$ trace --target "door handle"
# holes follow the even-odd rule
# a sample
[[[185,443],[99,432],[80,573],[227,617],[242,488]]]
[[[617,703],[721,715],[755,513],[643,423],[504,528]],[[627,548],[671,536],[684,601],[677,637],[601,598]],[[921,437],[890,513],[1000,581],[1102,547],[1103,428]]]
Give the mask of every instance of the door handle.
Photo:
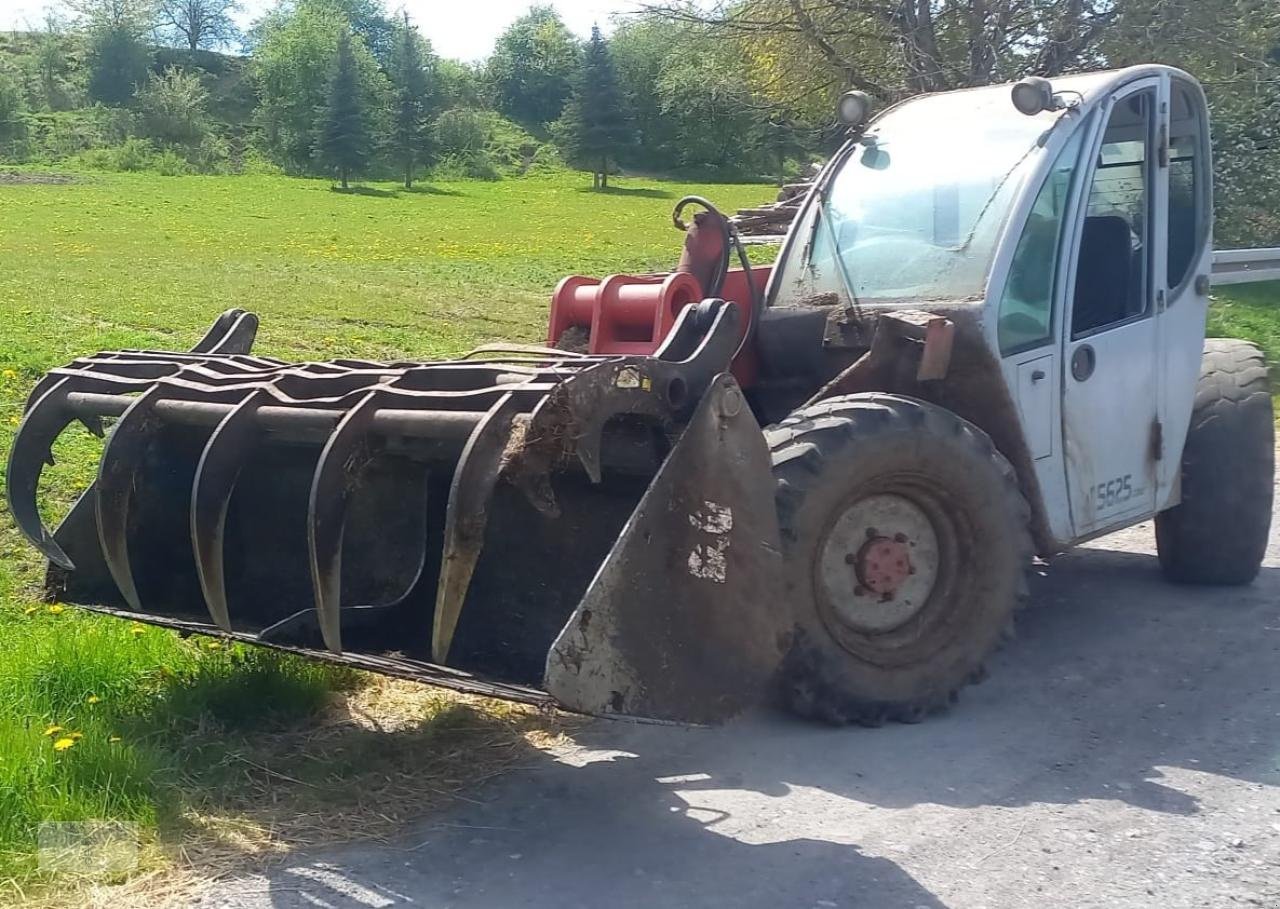
[[[1071,370],[1073,378],[1081,382],[1087,380],[1092,374],[1096,366],[1096,355],[1093,348],[1087,344],[1083,344],[1076,348],[1071,357]]]
[[[1030,380],[1033,383],[1037,383],[1043,380],[1046,376],[1045,372],[1040,369],[1036,369],[1031,373]]]

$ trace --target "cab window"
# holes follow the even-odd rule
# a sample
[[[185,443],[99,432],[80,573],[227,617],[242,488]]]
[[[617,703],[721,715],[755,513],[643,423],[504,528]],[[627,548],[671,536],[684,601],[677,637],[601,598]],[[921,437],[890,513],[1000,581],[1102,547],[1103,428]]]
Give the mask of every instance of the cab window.
[[[1053,329],[1053,300],[1067,207],[1074,175],[1078,166],[1083,137],[1088,130],[1085,124],[1080,124],[1058,155],[1035,200],[1014,254],[999,306],[997,323],[999,346],[1003,355],[1041,346],[1051,340]]]
[[[1167,241],[1167,286],[1175,289],[1185,280],[1206,238],[1208,225],[1204,170],[1206,166],[1202,152],[1204,132],[1200,105],[1191,88],[1175,79],[1171,96],[1169,178],[1169,203]]]
[[[1148,310],[1149,288],[1148,257],[1150,189],[1152,174],[1150,149],[1155,91],[1140,91],[1125,98],[1115,105],[1107,124],[1089,192],[1079,247],[1073,302],[1072,335],[1074,339],[1144,315]]]

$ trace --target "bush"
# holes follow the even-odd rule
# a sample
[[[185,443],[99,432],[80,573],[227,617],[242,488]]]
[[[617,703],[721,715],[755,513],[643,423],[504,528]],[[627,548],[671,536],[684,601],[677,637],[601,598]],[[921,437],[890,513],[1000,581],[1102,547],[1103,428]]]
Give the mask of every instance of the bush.
[[[476,179],[491,181],[500,180],[503,176],[485,149],[479,149],[442,156],[431,172],[432,177],[441,180]]]
[[[72,111],[35,113],[24,115],[24,135],[21,141],[14,142],[9,157],[15,161],[25,163],[54,163],[66,160],[92,149],[119,145],[133,134],[134,116],[127,110],[99,107]]]
[[[472,109],[459,108],[443,111],[436,120],[434,127],[436,145],[441,155],[446,157],[478,151],[484,148],[488,140],[489,126],[484,112]]]
[[[149,141],[137,138],[130,138],[116,146],[92,148],[78,155],[73,161],[78,164],[89,169],[108,171],[139,172],[153,169],[157,160],[157,153]]]
[[[553,147],[541,142],[517,124],[494,112],[455,107],[441,114],[434,124],[435,142],[442,158],[432,173],[445,179],[454,178],[499,179],[503,174],[524,173],[532,169],[547,170],[560,169],[562,165]]]
[[[208,129],[206,110],[208,95],[198,74],[169,67],[161,74],[149,73],[146,84],[137,93],[137,105],[141,115],[142,127],[147,136],[163,143],[193,147],[198,146],[205,137]]]

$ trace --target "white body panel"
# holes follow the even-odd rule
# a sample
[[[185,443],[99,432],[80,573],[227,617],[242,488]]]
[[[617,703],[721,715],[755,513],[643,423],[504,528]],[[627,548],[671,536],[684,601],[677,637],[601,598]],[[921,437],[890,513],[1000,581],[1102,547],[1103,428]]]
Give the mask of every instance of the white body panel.
[[[1209,278],[1212,269],[1210,167],[1207,113],[1202,91],[1191,77],[1171,67],[1153,65],[1053,79],[1053,88],[1070,109],[1034,117],[1043,132],[992,193],[991,202],[1007,210],[986,274],[982,330],[1018,412],[1048,532],[1060,547],[1142,520],[1177,503],[1179,466],[1202,356]],[[868,265],[885,270],[869,241],[848,250],[857,274],[838,264],[845,237],[834,228],[823,229],[824,209],[843,169],[866,163],[873,138],[844,148],[827,166],[788,233],[767,292],[769,298],[831,292],[864,298]],[[949,135],[947,149],[982,131],[965,131],[955,100],[971,105],[972,118],[995,118],[1016,132],[993,93],[1008,97],[1009,86],[951,92],[935,130]],[[876,118],[890,163],[910,160],[901,129],[916,116],[897,107]],[[1123,284],[1125,308],[1115,317],[1099,318],[1087,300],[1107,297],[1106,288]],[[976,236],[972,232],[956,246],[935,229],[934,243],[963,253]],[[899,182],[905,206],[921,205],[920,193]],[[1022,314],[1013,331],[1001,315]],[[950,218],[970,204],[951,201]],[[905,273],[892,279],[905,288],[913,276]],[[963,289],[950,299],[974,300]],[[1100,267],[1109,260],[1116,282]],[[846,217],[856,217],[860,210],[847,204]],[[1129,250],[1124,266],[1114,252]],[[855,169],[860,181],[878,179]]]
[[[1199,372],[1208,297],[1197,291],[1196,276],[1209,274],[1212,259],[1209,217],[1207,126],[1198,87],[1187,76],[1163,67],[1143,67],[1119,73],[1089,75],[1076,114],[1083,149],[1067,210],[1053,295],[1053,332],[1043,346],[1002,356],[1002,370],[1015,398],[1037,476],[1050,532],[1064,545],[1141,521],[1177,503],[1179,466]],[[1076,326],[1072,307],[1090,198],[1111,111],[1144,91],[1151,100],[1146,218],[1144,312],[1102,327]],[[1171,128],[1170,92],[1177,79],[1201,104],[1189,137],[1198,143],[1194,166],[1200,168],[1199,230],[1190,266],[1175,287],[1168,284],[1169,171],[1159,150]],[[1009,278],[1018,239],[1027,225],[1037,191],[1070,136],[1065,134],[1046,144],[1035,176],[1027,180],[995,262],[988,291],[986,329],[990,345],[999,354],[996,314],[1000,295]],[[1027,396],[1027,369],[1030,362],[1052,364],[1057,387],[1052,395]],[[1053,408],[1051,454],[1042,454],[1046,404]],[[1113,127],[1112,138],[1142,139],[1136,129],[1130,137]],[[1054,81],[1055,89],[1075,87],[1074,78]],[[1073,361],[1092,361],[1091,369],[1073,370]]]

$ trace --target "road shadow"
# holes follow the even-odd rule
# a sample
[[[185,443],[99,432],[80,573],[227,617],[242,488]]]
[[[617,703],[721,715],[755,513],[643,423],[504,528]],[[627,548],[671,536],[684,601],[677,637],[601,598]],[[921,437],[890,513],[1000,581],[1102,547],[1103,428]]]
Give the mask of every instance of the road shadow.
[[[462,197],[466,194],[457,190],[437,187],[430,184],[419,183],[407,188],[402,186],[390,189],[360,185],[351,186],[346,189],[336,186],[331,186],[330,191],[338,194],[359,196],[373,198],[394,199],[404,195],[428,195],[446,197]]]
[[[356,185],[345,188],[338,186],[330,186],[330,191],[337,194],[381,198],[394,198],[399,194],[395,191],[373,187]]]
[[[1035,812],[1083,802],[1120,804],[1182,817],[1201,811],[1189,780],[1207,774],[1263,785],[1280,785],[1280,569],[1270,567],[1250,587],[1227,589],[1176,587],[1163,582],[1154,556],[1132,551],[1084,548],[1061,559],[1036,578],[1019,639],[993,661],[991,680],[966,692],[953,712],[921,724],[871,730],[822,728],[764,710],[719,729],[693,729],[614,722],[593,723],[574,736],[580,751],[554,755],[529,748],[521,769],[440,817],[417,824],[391,844],[351,844],[301,855],[244,885],[255,901],[226,902],[226,890],[206,906],[480,906],[944,907],[937,894],[889,856],[911,847],[894,844],[900,809],[911,809],[943,843],[955,833],[947,809],[1028,807]]]
[[[455,189],[447,189],[424,183],[416,183],[412,186],[407,188],[402,188],[396,191],[397,193],[430,195],[452,197],[463,197],[467,194]]]
[[[672,192],[666,190],[655,188],[629,187],[620,187],[611,186],[604,188],[580,187],[578,192],[600,195],[610,195],[628,197],[635,197],[655,199],[666,199],[675,198]]]
[[[1255,784],[1280,785],[1280,586],[1280,568],[1265,567],[1252,586],[1237,588],[1185,587],[1165,583],[1153,554],[1085,548],[1060,559],[1034,579],[1030,607],[1018,618],[1019,637],[992,660],[990,680],[963,693],[957,707],[922,724],[874,729],[824,729],[776,715],[760,715],[709,734],[708,753],[752,747],[752,761],[722,763],[702,785],[712,789],[730,786],[779,797],[798,787],[813,788],[859,803],[894,809],[930,804],[960,807],[1071,804],[1087,800],[1112,800],[1159,813],[1196,814],[1201,807],[1178,778],[1207,773]]]
[[[579,767],[556,762],[543,753],[532,753],[530,768],[483,793],[483,799],[435,822],[424,822],[394,843],[351,844],[295,858],[235,890],[221,889],[195,906],[268,906],[278,909],[324,906],[342,909],[407,906],[444,907],[529,907],[648,909],[655,906],[760,909],[793,906],[880,909],[947,909],[943,903],[892,860],[865,854],[856,844],[768,833],[758,843],[718,832],[728,814],[690,807],[668,781],[655,780],[639,757],[616,754]]]

